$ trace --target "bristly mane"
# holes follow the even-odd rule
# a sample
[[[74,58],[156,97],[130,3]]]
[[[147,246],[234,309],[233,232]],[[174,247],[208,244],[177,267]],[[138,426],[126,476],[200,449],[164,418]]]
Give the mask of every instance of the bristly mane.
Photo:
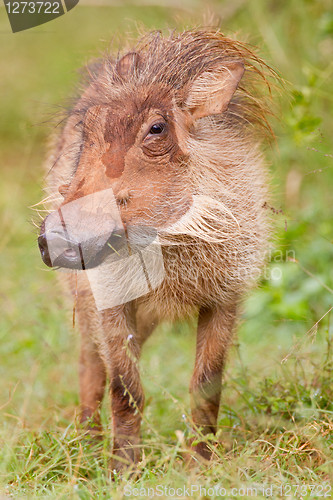
[[[117,95],[122,96],[124,92],[136,91],[138,87],[148,88],[154,85],[159,84],[166,87],[166,91],[174,90],[177,102],[181,104],[182,92],[203,71],[212,71],[218,67],[222,68],[232,61],[243,61],[245,65],[245,75],[224,117],[224,121],[237,122],[237,126],[254,125],[256,129],[267,132],[266,136],[272,136],[272,131],[266,116],[272,114],[272,104],[267,105],[270,93],[270,80],[278,79],[276,73],[259,57],[252,50],[248,45],[225,36],[216,29],[203,30],[199,29],[184,32],[179,34],[173,33],[164,38],[159,31],[146,34],[129,52],[133,55],[133,64],[129,67],[125,78],[121,77],[117,66],[124,53],[119,54],[116,59],[111,56],[106,56],[87,67],[88,79],[88,85],[93,85],[94,93],[85,99],[81,99],[79,109],[74,107],[74,113],[83,113],[92,105],[105,104]]]

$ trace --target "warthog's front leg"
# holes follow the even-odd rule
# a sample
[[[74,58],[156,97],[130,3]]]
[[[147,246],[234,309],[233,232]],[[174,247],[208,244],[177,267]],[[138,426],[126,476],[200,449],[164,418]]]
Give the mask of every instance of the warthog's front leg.
[[[102,335],[102,326],[99,314],[95,306],[94,298],[90,290],[89,284],[84,275],[81,274],[75,278],[74,276],[68,276],[68,282],[73,294],[77,299],[76,310],[81,336],[81,345],[79,369],[80,397],[80,422],[93,433],[101,431],[100,412],[100,408],[104,394],[106,379],[106,372],[104,362],[100,355],[98,343],[96,339]]]
[[[104,364],[99,354],[97,345],[87,336],[82,332],[81,348],[79,369],[80,387],[80,391],[81,423],[86,424],[92,433],[101,431],[100,411],[100,407],[104,394],[106,375]]]
[[[195,426],[202,429],[202,434],[216,433],[216,427],[220,401],[222,372],[228,348],[231,341],[236,307],[232,306],[225,310],[220,306],[214,308],[201,308],[199,314],[195,366],[190,386],[192,416]],[[205,442],[200,442],[195,446],[195,450],[202,456],[208,460],[211,456],[211,451]]]
[[[141,417],[144,404],[144,395],[137,363],[140,352],[140,346],[136,338],[135,319],[135,314],[131,305],[127,304],[126,306],[120,306],[103,312],[104,337],[101,346],[101,351],[110,380],[110,389],[113,426],[113,459],[111,465],[112,469],[119,470],[138,461],[140,456],[139,445]]]

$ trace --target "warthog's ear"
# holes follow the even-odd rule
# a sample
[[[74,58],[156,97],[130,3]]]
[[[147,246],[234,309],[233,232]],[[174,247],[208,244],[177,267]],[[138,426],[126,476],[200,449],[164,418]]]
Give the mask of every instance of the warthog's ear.
[[[223,68],[216,70],[203,72],[196,78],[190,87],[188,93],[185,103],[185,107],[191,112],[194,120],[207,116],[222,113],[227,109],[230,102],[244,73],[244,64],[240,61],[227,63]]]
[[[140,57],[138,53],[134,52],[130,52],[122,57],[121,59],[117,61],[116,66],[116,70],[119,76],[126,79],[130,74],[132,72],[138,69],[140,64]]]

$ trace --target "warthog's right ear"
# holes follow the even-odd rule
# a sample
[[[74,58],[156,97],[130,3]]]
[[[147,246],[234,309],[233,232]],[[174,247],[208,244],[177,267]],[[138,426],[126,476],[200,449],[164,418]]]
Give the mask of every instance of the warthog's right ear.
[[[125,79],[129,76],[131,72],[138,70],[140,65],[140,57],[138,53],[134,52],[130,52],[122,57],[121,59],[117,61],[116,66],[116,71],[120,77],[124,78]]]
[[[190,111],[194,120],[211,115],[223,113],[227,108],[233,96],[244,73],[244,63],[240,61],[226,63],[222,68],[217,70],[205,71],[198,76],[193,82],[189,89],[185,103],[185,107]]]

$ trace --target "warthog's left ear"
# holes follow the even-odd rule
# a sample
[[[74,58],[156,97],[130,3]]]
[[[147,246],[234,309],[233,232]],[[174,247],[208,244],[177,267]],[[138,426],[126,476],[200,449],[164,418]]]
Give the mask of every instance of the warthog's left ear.
[[[207,116],[222,113],[227,109],[230,102],[244,73],[244,63],[240,61],[226,63],[222,68],[217,70],[205,71],[196,78],[190,87],[185,102],[185,106],[191,113],[194,120]]]
[[[119,60],[117,61],[116,66],[116,70],[119,76],[125,79],[129,77],[131,73],[131,72],[136,71],[139,69],[140,61],[140,57],[138,53],[134,52],[130,52],[125,55]]]

